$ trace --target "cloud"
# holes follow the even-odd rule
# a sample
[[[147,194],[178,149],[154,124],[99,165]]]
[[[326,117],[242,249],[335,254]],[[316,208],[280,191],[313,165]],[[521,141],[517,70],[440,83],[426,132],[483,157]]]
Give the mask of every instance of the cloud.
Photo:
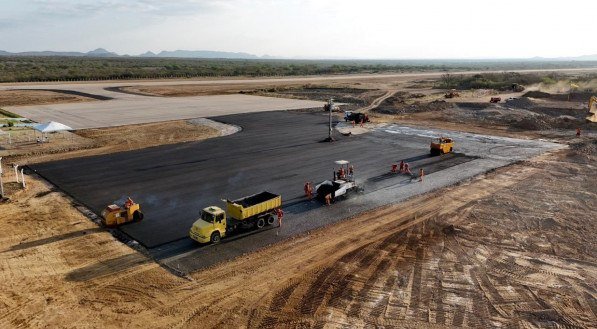
[[[32,11],[42,14],[58,16],[85,17],[98,15],[107,13],[112,14],[130,14],[160,16],[172,16],[193,15],[203,13],[211,13],[226,5],[231,1],[219,0],[178,0],[174,1],[154,0],[84,0],[80,1],[66,0],[33,0],[34,7]]]

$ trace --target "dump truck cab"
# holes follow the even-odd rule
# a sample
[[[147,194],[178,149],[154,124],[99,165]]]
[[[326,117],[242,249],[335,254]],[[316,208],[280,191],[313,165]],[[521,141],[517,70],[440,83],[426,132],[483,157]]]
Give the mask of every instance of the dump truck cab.
[[[211,206],[203,209],[199,219],[195,221],[189,233],[191,238],[201,243],[217,243],[226,235],[227,223],[226,212],[217,206]]]
[[[451,138],[441,137],[436,140],[432,141],[430,145],[430,154],[433,155],[439,155],[449,153],[453,151],[454,142]]]
[[[103,224],[109,227],[113,227],[121,225],[126,223],[135,221],[139,221],[143,219],[143,214],[140,209],[140,205],[137,203],[129,203],[131,204],[126,204],[122,207],[115,204],[111,204],[104,209],[101,214]]]

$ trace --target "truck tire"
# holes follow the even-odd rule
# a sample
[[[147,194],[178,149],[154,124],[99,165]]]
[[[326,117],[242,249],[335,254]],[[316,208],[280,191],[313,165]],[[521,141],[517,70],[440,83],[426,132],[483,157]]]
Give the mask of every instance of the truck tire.
[[[211,234],[210,240],[212,244],[218,244],[221,240],[221,236],[219,232],[220,231],[216,231]]]
[[[142,213],[138,210],[133,213],[133,221],[137,222],[142,220],[144,217],[143,213]]]
[[[256,222],[256,227],[259,229],[263,228],[265,226],[265,222],[264,218],[259,218]]]
[[[267,225],[273,225],[275,221],[274,216],[270,214],[271,215],[268,215],[266,219]]]

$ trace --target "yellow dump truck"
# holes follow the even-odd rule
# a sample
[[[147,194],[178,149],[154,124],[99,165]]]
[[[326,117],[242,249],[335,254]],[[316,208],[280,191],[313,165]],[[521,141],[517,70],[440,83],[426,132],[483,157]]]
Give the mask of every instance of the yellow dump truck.
[[[430,145],[430,154],[433,155],[439,155],[443,154],[450,153],[453,151],[454,142],[451,138],[441,137],[436,140],[432,141]]]
[[[265,191],[260,193],[231,201],[226,199],[226,211],[216,206],[210,206],[203,209],[199,219],[195,221],[189,232],[190,237],[194,240],[201,243],[216,243],[220,242],[221,238],[232,235],[242,229],[260,229],[267,225],[272,225],[275,221],[275,217],[276,209],[280,207],[282,202],[280,195]]]

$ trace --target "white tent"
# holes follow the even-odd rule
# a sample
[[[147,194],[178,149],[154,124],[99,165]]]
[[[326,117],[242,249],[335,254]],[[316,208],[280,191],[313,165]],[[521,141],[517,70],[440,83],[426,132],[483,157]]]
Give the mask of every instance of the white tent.
[[[38,124],[32,127],[36,130],[43,133],[48,133],[62,131],[69,131],[74,130],[70,127],[65,125],[58,122],[53,121],[49,121],[51,122],[40,124]]]

